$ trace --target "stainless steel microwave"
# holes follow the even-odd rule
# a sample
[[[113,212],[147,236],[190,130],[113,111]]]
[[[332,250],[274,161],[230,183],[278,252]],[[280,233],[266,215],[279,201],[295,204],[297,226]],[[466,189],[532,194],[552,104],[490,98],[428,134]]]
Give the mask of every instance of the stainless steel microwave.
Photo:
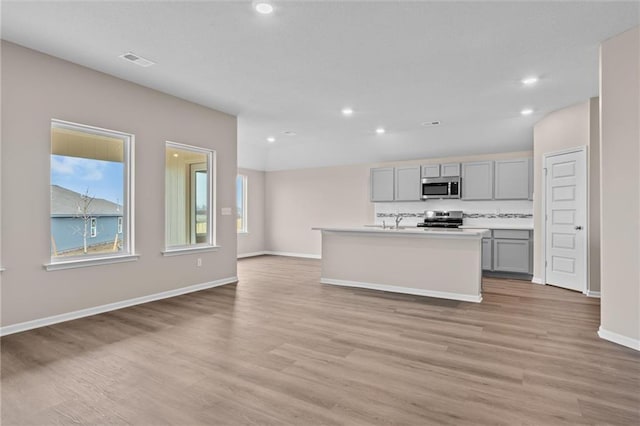
[[[443,178],[422,178],[422,200],[433,199],[457,199],[461,198],[461,177],[445,177]]]

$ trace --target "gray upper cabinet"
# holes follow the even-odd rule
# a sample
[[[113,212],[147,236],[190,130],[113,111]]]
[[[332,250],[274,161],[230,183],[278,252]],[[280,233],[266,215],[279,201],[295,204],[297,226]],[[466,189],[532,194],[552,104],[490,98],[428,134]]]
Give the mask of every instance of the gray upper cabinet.
[[[388,167],[386,168],[374,168],[370,170],[371,202],[394,201],[394,167]]]
[[[432,164],[428,165],[423,165],[422,168],[422,178],[435,178],[440,177],[440,165],[438,164]]]
[[[493,199],[493,161],[481,161],[477,162],[462,163],[462,198],[465,200],[489,200]]]
[[[530,192],[529,183],[529,158],[521,159],[495,160],[495,170],[494,195],[495,199],[508,199],[513,200],[520,199],[525,200],[529,199]]]
[[[460,163],[448,163],[444,164],[435,164],[423,165],[421,173],[422,178],[454,177],[460,176]]]
[[[421,170],[420,166],[407,166],[403,167],[395,167],[395,201],[421,201],[421,183],[420,178]]]
[[[441,170],[441,176],[444,177],[456,177],[460,176],[460,163],[449,163],[447,164],[443,164],[440,166]]]

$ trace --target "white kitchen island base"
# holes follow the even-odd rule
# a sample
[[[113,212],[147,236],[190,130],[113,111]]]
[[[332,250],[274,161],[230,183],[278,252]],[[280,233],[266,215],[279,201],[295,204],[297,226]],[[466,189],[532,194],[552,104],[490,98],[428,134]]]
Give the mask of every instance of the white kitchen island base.
[[[481,241],[487,230],[448,230],[414,229],[394,230],[375,228],[313,228],[322,231],[322,263],[321,282],[327,284],[372,289],[393,292],[473,302],[481,302]]]

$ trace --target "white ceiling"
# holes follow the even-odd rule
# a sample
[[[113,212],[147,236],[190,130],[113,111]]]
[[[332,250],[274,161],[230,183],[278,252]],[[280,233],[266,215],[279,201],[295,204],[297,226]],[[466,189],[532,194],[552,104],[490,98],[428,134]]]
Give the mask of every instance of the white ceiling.
[[[266,16],[256,14],[248,1],[152,2],[57,1],[35,2],[2,2],[2,38],[131,81],[238,116],[238,154],[240,167],[270,170],[532,149],[532,125],[547,113],[598,94],[598,46],[601,41],[640,23],[640,2],[435,2],[275,1],[276,13]],[[158,63],[143,69],[117,57],[128,50]],[[519,79],[536,74],[542,80],[534,87],[523,87]],[[348,105],[356,111],[350,119],[342,117],[339,110]],[[422,121],[441,120],[440,127],[422,127]],[[532,106],[534,115],[522,117],[519,110]],[[385,126],[387,134],[375,135],[376,126]],[[277,142],[268,144],[267,136],[276,136]],[[282,134],[291,129],[297,136]]]

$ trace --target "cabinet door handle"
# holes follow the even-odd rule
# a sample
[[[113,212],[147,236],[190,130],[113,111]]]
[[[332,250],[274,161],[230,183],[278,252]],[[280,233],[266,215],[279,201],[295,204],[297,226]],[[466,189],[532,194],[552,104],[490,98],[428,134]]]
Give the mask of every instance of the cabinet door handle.
[[[581,230],[584,228],[581,226],[575,226],[575,230]]]

